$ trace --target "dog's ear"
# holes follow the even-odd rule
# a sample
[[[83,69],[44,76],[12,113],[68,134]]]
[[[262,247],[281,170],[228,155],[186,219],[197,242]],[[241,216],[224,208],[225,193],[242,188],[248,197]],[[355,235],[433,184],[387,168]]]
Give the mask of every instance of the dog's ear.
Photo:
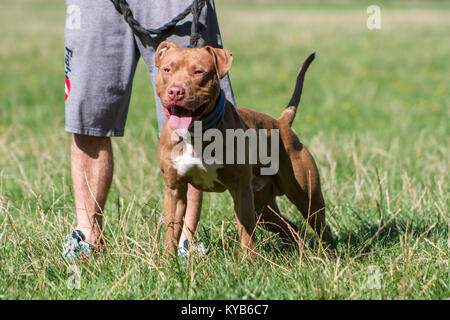
[[[164,41],[158,46],[158,47],[155,54],[155,65],[158,69],[160,66],[160,64],[162,56],[170,49],[173,48],[178,48],[178,45],[172,42]]]
[[[213,56],[216,69],[220,79],[224,78],[227,73],[231,67],[232,61],[232,53],[226,50],[217,48],[214,48],[210,46],[205,46],[206,50]]]

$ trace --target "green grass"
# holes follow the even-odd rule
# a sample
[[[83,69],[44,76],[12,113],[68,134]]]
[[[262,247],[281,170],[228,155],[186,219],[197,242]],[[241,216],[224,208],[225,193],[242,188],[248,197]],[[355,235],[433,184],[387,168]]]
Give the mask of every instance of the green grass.
[[[89,263],[77,264],[81,274],[80,289],[71,290],[67,284],[74,276],[73,268],[61,259],[61,243],[75,222],[69,171],[69,134],[64,132],[63,32],[65,9],[63,0],[5,0],[0,15],[0,179],[0,299],[405,299],[450,299],[449,244],[449,140],[450,6],[443,1],[381,2],[382,30],[370,31],[366,28],[366,7],[373,2],[216,1],[224,45],[233,52],[234,62],[230,73],[238,104],[278,117],[289,99],[298,67],[308,54],[315,50],[317,57],[307,74],[300,109],[293,127],[316,159],[321,175],[329,222],[337,239],[340,255],[332,260],[320,252],[308,227],[305,236],[310,245],[300,251],[283,247],[273,235],[257,230],[259,260],[254,265],[242,262],[229,194],[206,195],[198,239],[208,247],[207,258],[190,260],[186,265],[161,256],[164,226],[162,214],[162,182],[156,159],[158,141],[155,110],[151,85],[142,61],[136,75],[125,137],[112,140],[115,156],[115,176],[106,209],[106,233],[109,243],[107,252]],[[305,224],[301,216],[284,197],[278,201],[283,212],[301,226]],[[378,273],[380,288],[370,289],[370,279]]]

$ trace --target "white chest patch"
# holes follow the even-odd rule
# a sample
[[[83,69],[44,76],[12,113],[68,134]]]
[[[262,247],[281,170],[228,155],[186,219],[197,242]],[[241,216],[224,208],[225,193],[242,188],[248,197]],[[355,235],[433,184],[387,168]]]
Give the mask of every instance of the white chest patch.
[[[190,142],[185,142],[185,145],[183,149],[183,153],[173,158],[173,166],[177,171],[178,175],[184,177],[188,176],[191,177],[194,184],[206,188],[210,188],[214,186],[214,182],[217,181],[217,169],[221,168],[223,165],[215,163],[209,164],[205,163],[199,155],[195,153],[193,146]]]

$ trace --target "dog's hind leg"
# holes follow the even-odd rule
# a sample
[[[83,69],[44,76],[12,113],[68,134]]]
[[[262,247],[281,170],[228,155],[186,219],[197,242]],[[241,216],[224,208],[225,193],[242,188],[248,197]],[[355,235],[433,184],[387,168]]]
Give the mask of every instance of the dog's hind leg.
[[[282,215],[274,198],[269,204],[260,206],[262,205],[256,206],[259,208],[263,207],[260,211],[260,216],[259,225],[266,230],[270,231],[277,234],[284,243],[297,243],[299,239],[297,226]],[[257,197],[259,196],[255,195],[255,203],[257,203]]]
[[[254,236],[256,225],[256,218],[252,190],[250,186],[246,187],[241,185],[235,190],[229,190],[233,198],[235,210],[235,215],[237,220],[239,237],[240,235],[241,246],[244,252],[244,259],[249,256],[252,260],[256,260],[255,248],[256,248]]]
[[[315,190],[308,195],[308,192],[313,190],[303,190],[295,179],[291,179],[294,181],[290,181],[290,187],[283,190],[288,199],[293,203],[302,214],[304,218],[322,240],[329,245],[333,245],[334,242],[331,230],[326,223],[325,216],[325,204],[320,190]]]
[[[293,166],[285,166],[279,171],[278,178],[278,184],[281,190],[296,207],[321,239],[328,245],[333,246],[334,242],[331,230],[326,223],[325,214],[325,203],[322,194],[318,170],[314,161],[310,153],[300,142],[293,132],[289,129],[288,135],[292,133],[288,140],[295,142],[289,146],[285,146],[288,152],[283,155],[288,157]]]

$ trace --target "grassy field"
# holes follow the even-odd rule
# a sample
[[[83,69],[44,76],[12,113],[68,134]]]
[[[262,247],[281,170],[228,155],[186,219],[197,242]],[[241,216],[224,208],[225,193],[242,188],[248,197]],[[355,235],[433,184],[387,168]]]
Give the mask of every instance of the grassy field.
[[[450,5],[444,1],[380,2],[382,22],[381,30],[368,30],[366,8],[374,2],[229,1],[216,0],[225,48],[233,52],[234,62],[230,74],[238,104],[278,117],[289,99],[298,67],[308,54],[315,51],[317,56],[307,75],[300,109],[293,127],[314,156],[319,167],[328,211],[328,220],[337,239],[339,254],[334,260],[318,251],[311,229],[305,228],[308,246],[299,251],[284,247],[271,234],[257,230],[259,260],[254,264],[242,263],[231,199],[227,193],[206,195],[198,239],[208,247],[208,256],[183,263],[161,257],[164,226],[162,212],[162,182],[156,158],[158,139],[152,88],[142,61],[136,75],[125,137],[114,139],[115,175],[106,210],[107,251],[90,262],[70,265],[61,258],[63,239],[74,227],[75,220],[69,170],[69,135],[64,130],[64,57],[63,34],[65,7],[62,0],[3,0],[0,15],[0,224],[0,299],[450,299],[449,244],[449,198],[450,34]],[[281,210],[299,225],[305,225],[300,213],[284,198],[279,198]]]

